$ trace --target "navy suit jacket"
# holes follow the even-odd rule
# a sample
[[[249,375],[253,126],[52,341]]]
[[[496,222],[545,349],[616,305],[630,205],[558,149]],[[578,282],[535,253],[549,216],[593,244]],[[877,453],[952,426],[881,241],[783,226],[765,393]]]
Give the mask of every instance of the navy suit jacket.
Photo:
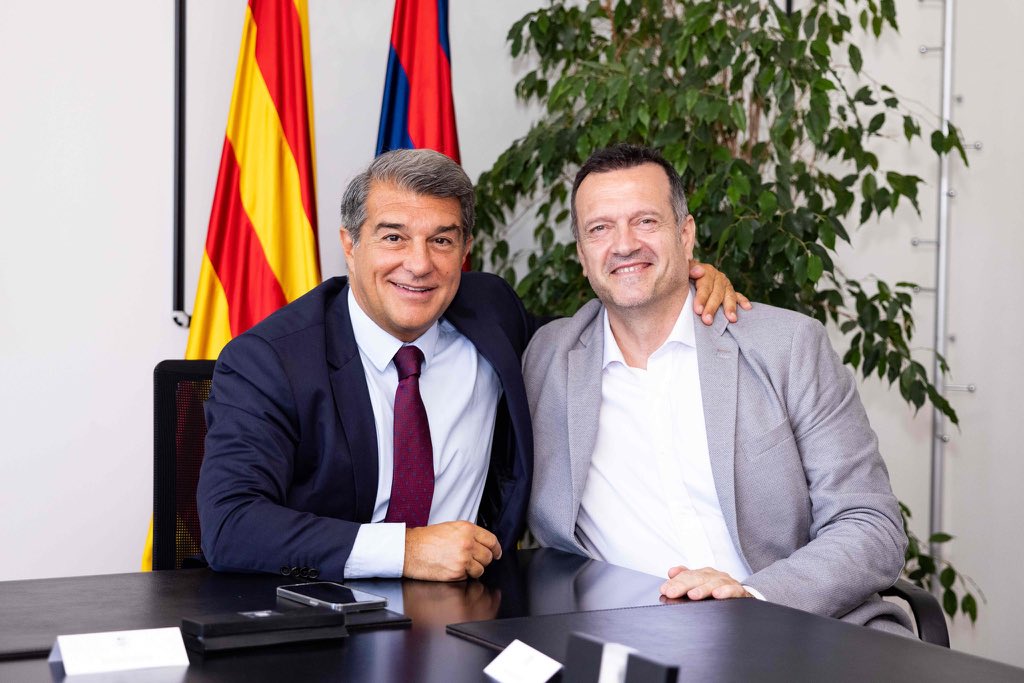
[[[293,573],[341,579],[360,525],[370,521],[377,493],[378,459],[375,424],[364,372],[349,318],[347,278],[332,278],[230,342],[218,358],[206,411],[208,431],[197,495],[204,555],[213,568],[220,570]],[[495,369],[503,389],[497,412],[490,464],[477,523],[493,531],[504,548],[513,548],[523,530],[532,476],[532,430],[519,360],[539,322],[525,311],[510,286],[496,275],[467,272],[445,316]]]

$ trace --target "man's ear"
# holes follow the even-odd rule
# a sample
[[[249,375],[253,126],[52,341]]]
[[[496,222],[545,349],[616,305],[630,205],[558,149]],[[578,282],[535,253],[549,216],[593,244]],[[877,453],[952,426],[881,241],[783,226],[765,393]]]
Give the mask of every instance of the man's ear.
[[[692,261],[695,242],[695,221],[692,214],[688,214],[684,220],[681,227],[681,237],[686,257],[688,261]]]
[[[584,277],[588,277],[586,265],[582,250],[580,244],[579,238],[577,238],[576,243],[576,248],[578,259],[581,265]]]
[[[348,230],[344,226],[340,230],[340,238],[343,249],[343,253],[349,273],[353,268],[353,250],[356,246]]]

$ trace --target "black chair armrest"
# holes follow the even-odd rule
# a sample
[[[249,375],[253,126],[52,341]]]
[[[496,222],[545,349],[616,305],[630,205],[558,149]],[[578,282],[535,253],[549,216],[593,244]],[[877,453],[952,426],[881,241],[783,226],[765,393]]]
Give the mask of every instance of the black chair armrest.
[[[926,642],[946,647],[950,646],[948,630],[944,613],[936,597],[929,592],[917,586],[906,579],[900,578],[893,586],[881,592],[881,595],[898,597],[909,604],[915,621],[920,639]]]

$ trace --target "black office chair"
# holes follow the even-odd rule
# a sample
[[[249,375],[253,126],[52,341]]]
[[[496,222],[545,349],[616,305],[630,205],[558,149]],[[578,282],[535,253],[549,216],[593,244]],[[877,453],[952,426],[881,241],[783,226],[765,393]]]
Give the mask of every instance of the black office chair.
[[[153,570],[203,566],[200,542],[201,537],[196,502],[196,489],[203,456],[206,427],[203,405],[210,392],[214,361],[167,360],[159,363],[154,370],[154,455]]]
[[[907,602],[911,610],[917,629],[919,637],[922,641],[948,648],[950,647],[949,635],[944,613],[937,598],[932,594],[909,581],[901,578],[892,587],[880,593],[884,596],[897,597]]]

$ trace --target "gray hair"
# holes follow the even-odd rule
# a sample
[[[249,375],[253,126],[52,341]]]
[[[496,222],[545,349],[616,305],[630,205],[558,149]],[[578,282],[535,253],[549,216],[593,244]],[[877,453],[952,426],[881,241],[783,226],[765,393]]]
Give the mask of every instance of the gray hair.
[[[343,227],[348,231],[354,244],[358,244],[361,228],[367,218],[367,198],[374,182],[391,183],[400,188],[417,194],[440,198],[455,198],[459,201],[461,212],[461,227],[464,244],[471,236],[475,221],[475,195],[472,183],[462,168],[453,160],[441,153],[426,149],[401,149],[384,153],[377,157],[366,170],[355,177],[346,188],[341,203],[341,219]]]
[[[629,169],[650,163],[659,165],[665,172],[670,185],[670,200],[676,224],[680,226],[689,214],[682,180],[673,165],[669,162],[654,148],[623,143],[595,151],[583,164],[576,175],[571,193],[570,207],[572,236],[578,240],[578,217],[576,209],[576,197],[578,189],[585,178],[590,174]]]

